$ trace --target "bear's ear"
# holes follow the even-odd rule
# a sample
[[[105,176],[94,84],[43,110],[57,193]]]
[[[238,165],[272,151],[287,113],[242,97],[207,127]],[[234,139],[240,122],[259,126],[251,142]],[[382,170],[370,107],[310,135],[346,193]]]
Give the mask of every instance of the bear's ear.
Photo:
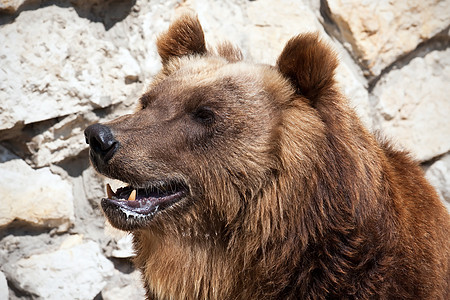
[[[203,54],[207,52],[206,48],[203,31],[200,23],[197,17],[190,14],[184,14],[173,23],[172,23],[167,31],[159,36],[157,40],[157,46],[158,52],[161,57],[163,64],[166,64],[171,57],[178,57],[186,55],[199,54]]]
[[[286,45],[277,61],[277,67],[282,74],[289,79],[295,88],[297,93],[305,97],[310,100],[313,107],[320,97],[334,85],[334,71],[338,64],[336,54],[323,42],[319,40],[318,34],[304,34],[292,38]]]
[[[242,60],[243,59],[243,55],[240,49],[234,46],[230,43],[230,42],[226,41],[218,45],[216,50],[219,56],[220,56],[226,59],[230,62],[237,62]]]

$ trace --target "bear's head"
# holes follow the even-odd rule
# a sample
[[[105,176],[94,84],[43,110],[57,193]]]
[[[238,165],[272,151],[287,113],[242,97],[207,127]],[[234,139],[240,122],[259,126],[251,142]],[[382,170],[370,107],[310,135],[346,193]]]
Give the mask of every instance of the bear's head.
[[[249,63],[243,60],[240,50],[228,43],[220,44],[216,49],[207,49],[202,28],[196,17],[185,15],[176,21],[156,42],[163,65],[162,69],[139,100],[138,108],[135,113],[123,116],[109,123],[91,125],[85,132],[90,148],[90,159],[96,171],[124,182],[128,185],[114,192],[109,189],[108,198],[102,199],[102,207],[111,225],[123,230],[145,230],[194,236],[218,235],[232,237],[226,232],[239,228],[262,232],[262,236],[268,237],[272,230],[289,227],[289,215],[300,215],[302,207],[295,203],[297,193],[314,193],[306,181],[314,180],[316,164],[325,164],[321,154],[326,148],[326,127],[330,126],[321,114],[334,101],[339,98],[334,86],[333,74],[337,64],[334,53],[314,34],[296,36],[288,42],[278,59],[276,66]]]

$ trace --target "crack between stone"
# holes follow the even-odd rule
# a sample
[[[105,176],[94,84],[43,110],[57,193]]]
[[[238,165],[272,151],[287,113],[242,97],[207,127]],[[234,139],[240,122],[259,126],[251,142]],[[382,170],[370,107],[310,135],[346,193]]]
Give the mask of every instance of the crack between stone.
[[[433,51],[443,51],[450,47],[450,36],[447,34],[450,29],[450,25],[432,37],[418,44],[416,48],[410,52],[406,53],[399,57],[393,62],[382,70],[380,74],[368,80],[368,92],[371,93],[381,78],[392,70],[395,69],[400,69],[407,65],[415,58],[420,57],[422,58]]]
[[[346,51],[354,61],[356,65],[360,68],[363,74],[367,74],[371,72],[362,62],[362,58],[357,55],[357,49],[354,49],[352,44],[348,41],[344,39],[341,31],[339,27],[331,16],[331,12],[326,0],[320,0],[320,12],[322,20],[319,19],[325,31],[332,39],[336,39],[342,46],[342,49]],[[348,49],[345,45],[345,43],[349,43],[353,50]],[[367,79],[368,79],[368,76],[363,76]]]

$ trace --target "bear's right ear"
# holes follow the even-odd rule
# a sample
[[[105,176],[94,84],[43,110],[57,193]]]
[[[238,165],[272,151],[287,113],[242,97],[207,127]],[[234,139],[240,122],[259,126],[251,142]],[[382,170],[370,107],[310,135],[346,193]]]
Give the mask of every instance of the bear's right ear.
[[[280,72],[289,80],[296,90],[296,93],[305,97],[310,100],[312,105],[315,106],[318,99],[333,87],[334,83],[334,72],[338,64],[337,57],[327,44],[319,40],[318,34],[304,34],[295,37],[289,40],[277,61],[277,66]]]
[[[165,64],[173,57],[177,57],[196,54],[205,54],[207,50],[205,45],[204,34],[200,23],[197,17],[190,14],[184,14],[173,23],[172,23],[167,31],[159,36],[157,40],[157,48],[163,64]]]

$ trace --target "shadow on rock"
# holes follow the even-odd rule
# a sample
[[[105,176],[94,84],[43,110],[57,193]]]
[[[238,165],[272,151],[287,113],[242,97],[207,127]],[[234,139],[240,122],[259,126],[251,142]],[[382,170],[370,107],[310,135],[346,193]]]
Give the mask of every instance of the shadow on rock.
[[[54,5],[66,8],[73,7],[80,17],[88,19],[93,22],[98,22],[103,23],[106,31],[113,27],[116,23],[121,21],[126,18],[135,4],[137,0],[96,0],[92,1],[86,0],[62,0],[58,1],[34,0],[21,0],[23,1],[9,2],[0,5],[0,25],[13,22],[18,15],[24,11],[35,10],[40,8]]]

